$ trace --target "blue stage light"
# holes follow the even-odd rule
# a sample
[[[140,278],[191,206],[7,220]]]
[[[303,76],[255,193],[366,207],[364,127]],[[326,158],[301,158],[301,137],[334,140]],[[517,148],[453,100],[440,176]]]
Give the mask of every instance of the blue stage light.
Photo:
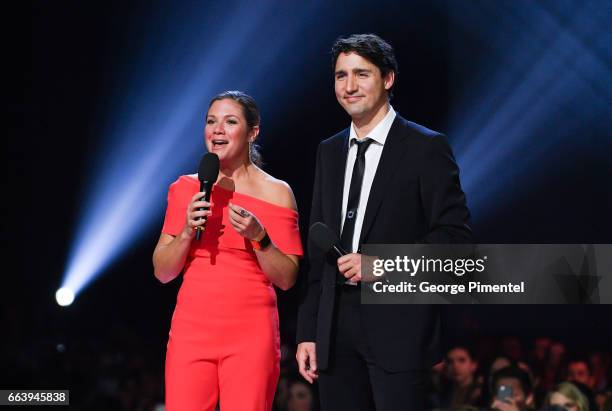
[[[612,104],[612,73],[608,62],[612,56],[609,50],[600,46],[603,38],[610,40],[610,28],[603,24],[605,15],[612,17],[612,11],[601,2],[569,2],[555,3],[518,1],[514,2],[495,2],[461,3],[461,10],[451,14],[453,27],[457,34],[449,38],[466,38],[462,33],[469,32],[487,52],[482,62],[472,61],[473,73],[465,72],[465,49],[455,54],[464,58],[454,62],[456,70],[474,78],[451,105],[455,108],[451,121],[450,134],[453,138],[458,161],[462,168],[462,182],[475,218],[486,218],[486,214],[508,203],[515,194],[511,183],[520,183],[525,187],[529,185],[528,176],[541,176],[555,171],[555,165],[547,162],[547,155],[554,150],[570,151],[592,143],[582,140],[580,131],[585,125],[609,122]]]
[[[295,46],[292,42],[298,32],[308,30],[308,23],[322,2],[311,2],[293,14],[279,4],[244,1],[234,6],[229,14],[227,7],[194,5],[175,9],[169,14],[162,10],[154,17],[156,30],[143,38],[138,61],[131,66],[137,73],[117,73],[118,77],[130,79],[116,96],[115,109],[110,111],[109,124],[101,129],[100,136],[103,141],[98,150],[101,154],[93,159],[85,195],[81,203],[78,227],[61,287],[77,295],[115,259],[137,241],[139,234],[159,221],[165,205],[164,200],[168,185],[180,174],[193,171],[204,150],[203,128],[207,99],[225,89],[241,89],[254,94],[260,103],[275,98],[274,91],[264,79],[274,67],[274,75],[280,82],[290,77],[286,66],[276,66],[278,54]]]
[[[63,287],[58,290],[57,291],[55,295],[57,303],[61,306],[69,306],[74,300],[75,296],[73,290],[70,289],[66,287]]]

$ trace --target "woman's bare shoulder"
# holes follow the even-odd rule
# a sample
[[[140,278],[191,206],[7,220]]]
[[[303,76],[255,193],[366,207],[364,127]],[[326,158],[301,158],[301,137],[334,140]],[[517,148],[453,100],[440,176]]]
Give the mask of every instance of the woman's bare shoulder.
[[[293,192],[289,184],[262,171],[263,175],[261,182],[262,192],[265,193],[266,201],[288,208],[295,210],[297,210],[297,206]]]

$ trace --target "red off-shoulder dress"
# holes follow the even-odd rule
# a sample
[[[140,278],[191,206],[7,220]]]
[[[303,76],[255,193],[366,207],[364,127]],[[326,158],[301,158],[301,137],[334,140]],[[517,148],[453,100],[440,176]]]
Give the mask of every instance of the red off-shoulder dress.
[[[228,202],[241,206],[257,217],[268,233],[275,246],[284,253],[299,256],[303,254],[296,211],[247,195],[227,190],[215,184],[211,194],[212,214],[208,219],[204,233],[200,241],[194,239],[184,268],[183,279],[172,320],[167,348],[165,373],[166,383],[166,407],[168,411],[213,410],[219,400],[223,411],[267,411],[271,409],[279,372],[280,346],[278,314],[275,290],[259,265],[251,243],[235,231],[228,219]],[[176,237],[184,227],[187,207],[192,196],[199,191],[199,182],[191,176],[182,176],[169,188],[167,209],[162,232]]]

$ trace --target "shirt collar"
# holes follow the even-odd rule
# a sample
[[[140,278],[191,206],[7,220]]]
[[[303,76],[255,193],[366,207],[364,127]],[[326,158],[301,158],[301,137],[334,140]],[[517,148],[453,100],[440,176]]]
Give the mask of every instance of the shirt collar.
[[[366,137],[373,140],[380,145],[384,145],[388,135],[390,129],[396,116],[396,112],[390,104],[389,107],[389,111],[385,116],[370,132]],[[350,146],[350,142],[354,139],[358,139],[357,135],[354,128],[354,124],[355,123],[351,122],[349,138],[349,148]]]

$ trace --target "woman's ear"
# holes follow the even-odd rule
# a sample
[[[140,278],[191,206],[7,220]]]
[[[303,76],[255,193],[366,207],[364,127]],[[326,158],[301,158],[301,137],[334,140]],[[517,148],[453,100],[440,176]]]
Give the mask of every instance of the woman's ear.
[[[253,126],[249,134],[248,139],[249,143],[253,143],[257,139],[260,129],[258,125],[254,126]]]

